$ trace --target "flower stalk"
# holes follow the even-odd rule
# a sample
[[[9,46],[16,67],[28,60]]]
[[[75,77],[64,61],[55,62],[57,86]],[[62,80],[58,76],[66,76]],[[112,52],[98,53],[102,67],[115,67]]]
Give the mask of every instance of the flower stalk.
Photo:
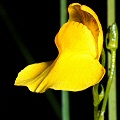
[[[69,91],[61,91],[62,103],[62,120],[70,120],[69,107]],[[62,26],[67,20],[67,0],[60,0],[60,26]]]
[[[99,118],[98,120],[104,120],[104,115],[106,108],[107,102],[111,87],[112,83],[114,79],[113,78],[115,73],[115,69],[116,65],[115,67],[116,59],[116,51],[118,47],[118,32],[116,23],[114,23],[113,25],[112,23],[112,27],[111,25],[108,30],[109,30],[109,33],[107,33],[106,38],[106,47],[110,53],[111,55],[111,59],[110,64],[111,62],[109,76],[106,88],[105,95],[104,97],[102,106]],[[109,43],[107,43],[107,40],[109,40]]]
[[[108,29],[108,33],[106,35],[106,48],[107,48],[111,55],[110,68],[109,76],[106,88],[105,95],[103,101],[102,107],[100,115],[99,120],[104,120],[104,115],[106,108],[108,98],[111,86],[114,79],[113,78],[115,73],[116,63],[116,51],[118,47],[118,29],[116,23],[113,23]],[[109,42],[107,42],[108,41],[109,39]]]
[[[94,105],[94,120],[104,120],[104,114],[105,112],[108,99],[108,98],[110,91],[113,80],[114,74],[115,74],[116,56],[116,51],[118,47],[118,29],[116,23],[113,23],[108,29],[108,33],[106,35],[106,40],[105,38],[106,42],[105,40],[106,44],[106,47],[108,51],[111,55],[110,62],[110,67],[109,76],[105,92],[105,95],[101,93],[104,93],[103,87],[102,86],[102,90],[100,94],[99,95],[98,90],[99,84],[98,84],[93,87],[93,91]],[[99,113],[98,107],[102,99],[104,100],[103,101],[101,110]],[[102,54],[102,62],[103,66],[105,64],[104,60],[105,56],[104,55],[104,51]],[[102,98],[101,97],[102,95]]]
[[[113,75],[113,80],[110,91],[108,101],[108,116],[109,120],[117,120],[117,105],[116,101],[117,103],[116,97],[116,93],[117,95],[116,90],[116,69],[115,67],[114,77]],[[113,24],[116,20],[115,4],[116,2],[115,1],[117,0],[107,0],[107,25],[108,27]],[[111,56],[110,52],[107,52],[107,57],[108,55],[107,59],[108,59],[107,65],[108,63],[108,69],[107,67],[108,71],[110,67]],[[108,77],[109,75],[109,70],[108,72]]]

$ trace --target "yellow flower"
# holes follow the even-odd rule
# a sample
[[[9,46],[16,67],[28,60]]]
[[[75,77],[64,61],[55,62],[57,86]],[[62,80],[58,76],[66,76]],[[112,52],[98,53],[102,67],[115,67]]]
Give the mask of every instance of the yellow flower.
[[[90,8],[84,5],[82,5],[78,3],[73,3],[69,5],[68,9],[69,15],[69,19],[61,28],[55,38],[55,43],[58,49],[59,53],[57,57],[54,61],[38,63],[33,64],[29,65],[19,72],[19,73],[15,81],[15,85],[22,86],[26,86],[28,87],[30,91],[35,92],[41,93],[46,91],[46,90],[50,88],[56,90],[78,91],[84,90],[91,86],[95,85],[101,81],[105,73],[105,71],[104,67],[100,64],[99,60],[103,46],[103,33],[101,25],[97,16],[95,12]]]

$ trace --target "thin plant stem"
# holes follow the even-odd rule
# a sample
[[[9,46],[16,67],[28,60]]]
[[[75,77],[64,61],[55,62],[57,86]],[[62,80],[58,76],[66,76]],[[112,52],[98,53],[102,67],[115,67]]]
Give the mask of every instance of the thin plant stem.
[[[67,91],[62,91],[62,120],[70,120],[69,107],[69,92]]]
[[[113,50],[112,52],[111,50],[111,54],[112,58],[110,59],[112,59],[111,63],[111,67],[109,68],[111,68],[108,81],[107,84],[107,85],[104,98],[103,101],[102,107],[100,115],[99,120],[104,120],[104,115],[106,108],[108,98],[111,86],[112,82],[113,82],[113,78],[115,67],[116,53],[117,52]]]
[[[62,91],[61,95],[62,93],[61,98],[62,96],[62,120],[70,120],[70,116],[69,111],[70,113],[69,108],[69,92],[67,91]],[[60,0],[60,26],[62,26],[67,20],[67,0]]]
[[[98,106],[99,108],[100,103],[103,99],[104,97],[104,88],[101,84],[101,89],[102,87],[100,95],[98,89],[99,87],[99,83],[93,86],[93,92],[92,90],[93,96],[93,100],[94,110],[93,114],[94,112],[94,120],[98,120],[99,116],[99,111]],[[101,63],[104,67],[105,66],[105,62],[106,60],[105,55],[105,51],[103,47],[101,58]]]
[[[99,95],[98,91],[99,83],[93,86],[93,92],[92,90],[93,96],[93,100],[94,110],[93,115],[94,113],[94,120],[98,120],[98,108],[99,104],[98,103],[99,99]]]
[[[7,13],[2,4],[0,2],[0,15],[1,17],[4,21],[8,29],[12,35],[15,41],[23,55],[28,64],[34,63],[35,61],[31,54],[27,48],[22,41],[22,40],[18,34],[10,18],[9,18]],[[45,94],[53,108],[53,109],[58,117],[59,119],[60,120],[61,120],[61,114],[60,110],[61,112],[60,106],[55,96],[52,91],[49,90],[49,91],[45,93]]]
[[[94,120],[98,120],[98,106],[94,106]]]
[[[105,44],[106,42],[106,47],[108,51],[111,55],[110,62],[110,70],[108,76],[109,74],[109,77],[107,83],[105,94],[103,101],[102,106],[100,113],[99,120],[104,120],[104,115],[106,108],[107,103],[110,91],[112,83],[113,83],[115,71],[116,65],[116,51],[118,47],[118,30],[117,25],[118,24],[114,23],[110,26],[109,25],[108,31],[106,35]]]
[[[110,91],[108,101],[108,116],[109,120],[117,120],[117,108],[116,101],[117,103],[116,98],[116,66],[115,68],[115,72],[114,73],[113,80]],[[108,27],[114,23],[115,21],[115,0],[107,0],[107,25]],[[108,59],[108,66],[107,70],[111,69],[110,68],[111,55],[108,51],[107,53]],[[108,72],[108,77],[109,75],[109,70]]]

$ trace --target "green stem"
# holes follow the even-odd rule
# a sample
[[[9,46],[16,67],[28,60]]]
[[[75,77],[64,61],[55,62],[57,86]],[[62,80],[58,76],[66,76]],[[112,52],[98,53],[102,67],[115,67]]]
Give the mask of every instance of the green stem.
[[[99,85],[99,83],[93,86],[93,92],[92,90],[93,95],[93,99],[94,111],[94,120],[98,120],[99,114],[99,112],[98,107],[100,103],[103,99],[104,95],[104,89],[102,85],[101,84],[102,89],[100,95],[98,91]],[[105,65],[105,60],[106,62],[105,57],[105,51],[103,47],[101,58],[101,63],[104,67]]]
[[[67,91],[62,91],[61,95],[62,93],[62,120],[70,120],[69,107],[69,92]],[[62,26],[67,20],[67,0],[60,0],[60,26]]]
[[[113,78],[115,67],[116,53],[116,51],[114,50],[112,50],[111,53],[112,59],[111,57],[112,62],[111,60],[111,65],[110,69],[111,67],[109,78],[108,80],[106,89],[105,94],[103,101],[102,108],[100,114],[99,120],[104,120],[104,115],[106,108],[108,98],[111,86],[113,79]]]
[[[117,120],[117,112],[116,97],[116,68],[114,74],[113,79],[114,79],[112,83],[109,95],[108,102],[108,114],[109,120]],[[107,0],[107,25],[108,27],[114,23],[115,21],[115,12],[116,14],[115,9],[115,0]],[[111,55],[108,51],[107,53],[108,59],[108,69],[107,67],[108,71],[110,67]],[[109,71],[108,74],[109,76]]]
[[[99,99],[99,95],[98,91],[99,83],[95,85],[94,84],[92,92],[93,94],[93,98],[94,112],[94,120],[98,120],[98,108],[99,104],[98,103]]]
[[[62,26],[67,20],[67,0],[60,0],[60,26]]]
[[[69,92],[67,91],[62,91],[62,120],[70,120],[69,107]]]
[[[98,106],[94,106],[94,120],[98,120]]]

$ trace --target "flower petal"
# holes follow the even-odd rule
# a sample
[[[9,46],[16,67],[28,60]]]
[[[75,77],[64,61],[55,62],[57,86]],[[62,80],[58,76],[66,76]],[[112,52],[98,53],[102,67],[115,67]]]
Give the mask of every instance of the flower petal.
[[[97,16],[94,11],[90,8],[84,5],[80,5],[79,3],[74,3],[69,6],[68,11],[70,15],[70,20],[62,26],[62,27],[58,33],[55,38],[55,42],[59,52],[58,56],[54,62],[53,61],[47,62],[38,63],[30,65],[25,68],[19,73],[17,79],[16,77],[15,85],[23,86],[27,86],[31,92],[39,92],[41,93],[44,92],[49,88],[51,88],[57,90],[79,91],[84,90],[91,86],[95,85],[101,81],[105,73],[105,70],[103,66],[98,61],[100,57],[102,48],[103,46],[103,35],[102,28]]]
[[[51,69],[52,66],[51,65],[53,61],[49,61],[51,62],[47,62],[37,63],[29,65],[19,72],[19,73],[16,79],[14,84],[18,86],[26,86],[28,87],[30,91],[35,92],[36,92],[36,91],[39,85],[40,88],[38,89],[41,89],[41,93],[42,91],[42,90],[45,85],[43,85],[40,87],[40,84],[42,81],[47,75]]]
[[[74,55],[70,53],[66,52],[64,54],[60,54],[57,59],[51,71],[50,72],[43,81],[43,85],[45,81],[45,83],[49,84],[48,88],[51,88],[57,90],[62,90],[75,91],[79,91],[83,90],[100,82],[102,79],[105,73],[105,69],[104,68],[99,62],[97,59],[92,59],[94,58],[90,55],[84,54],[82,55],[78,54],[74,54]]]
[[[70,21],[76,21],[82,23],[88,27],[91,31],[96,41],[97,46],[98,50],[98,59],[99,59],[101,54],[103,43],[103,33],[101,25],[97,15],[96,14],[92,9],[85,5],[82,5],[78,3],[73,3],[69,5],[68,9]]]
[[[93,56],[93,58],[96,58],[97,54],[97,50],[95,41],[93,35],[89,29],[84,25],[83,24],[78,22],[72,21],[73,22],[68,22],[63,25],[60,30],[56,36],[55,40],[56,46],[57,46],[60,53],[65,51],[69,51],[74,52],[70,54],[72,54],[76,53],[76,52],[80,54],[89,54]]]

